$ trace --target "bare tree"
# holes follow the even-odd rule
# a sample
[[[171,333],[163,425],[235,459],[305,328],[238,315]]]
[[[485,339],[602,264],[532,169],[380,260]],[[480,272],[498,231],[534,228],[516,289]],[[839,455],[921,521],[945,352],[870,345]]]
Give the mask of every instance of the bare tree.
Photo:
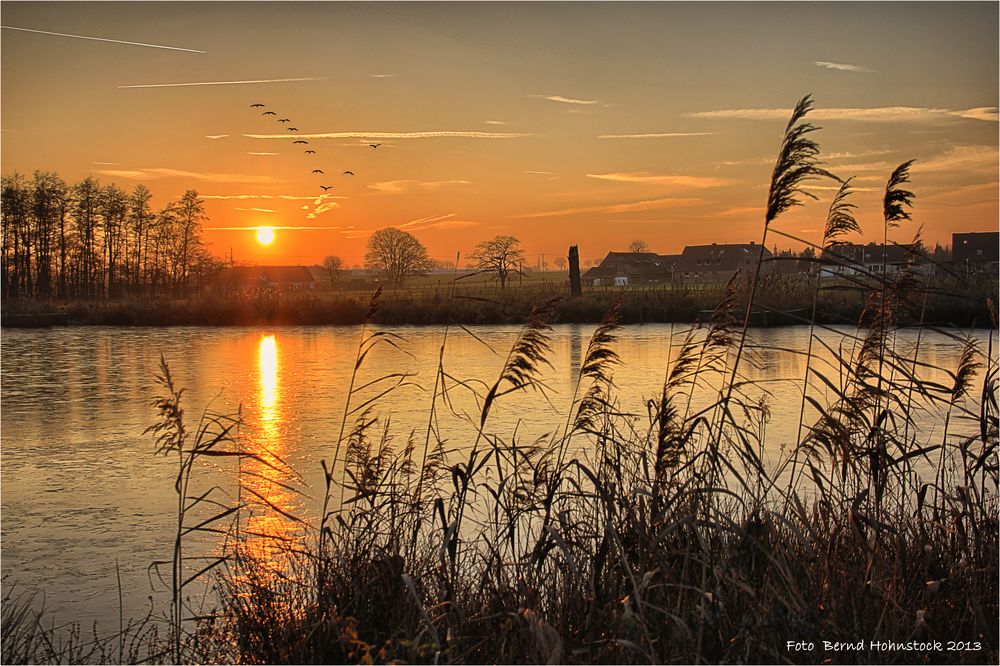
[[[418,239],[411,234],[393,227],[388,227],[375,232],[369,239],[365,259],[365,265],[368,270],[383,275],[390,284],[400,286],[411,276],[424,274],[428,270],[429,260],[426,249]]]
[[[511,271],[517,272],[524,259],[524,253],[519,246],[519,241],[516,237],[508,235],[498,235],[493,239],[479,243],[470,257],[476,261],[479,269],[496,274],[500,282],[501,288],[505,288]]]
[[[334,256],[326,256],[322,263],[322,267],[327,276],[331,289],[340,279],[343,272],[343,263],[340,257]]]
[[[560,256],[555,258],[554,262],[559,271],[565,270],[567,263],[566,258]]]
[[[647,242],[643,240],[638,239],[632,241],[629,245],[629,252],[634,253],[646,253],[650,252],[649,246]]]

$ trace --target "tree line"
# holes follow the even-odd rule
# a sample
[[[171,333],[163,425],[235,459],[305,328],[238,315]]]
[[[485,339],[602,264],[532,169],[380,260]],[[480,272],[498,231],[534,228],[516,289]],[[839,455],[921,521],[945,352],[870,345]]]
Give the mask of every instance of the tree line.
[[[202,240],[201,226],[207,219],[202,201],[195,190],[189,190],[177,201],[171,201],[158,211],[151,206],[152,192],[142,183],[128,193],[116,184],[101,185],[93,176],[71,185],[53,172],[36,171],[31,178],[15,173],[3,177],[0,198],[0,286],[3,298],[66,299],[99,299],[132,295],[187,294],[207,283],[222,269],[222,262],[210,256]]]

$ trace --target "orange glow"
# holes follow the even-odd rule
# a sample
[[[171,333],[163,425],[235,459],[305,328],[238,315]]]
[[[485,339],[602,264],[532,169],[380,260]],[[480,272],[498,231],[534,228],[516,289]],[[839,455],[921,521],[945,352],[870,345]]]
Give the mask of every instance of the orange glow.
[[[248,492],[246,498],[252,508],[246,525],[247,543],[250,552],[268,569],[278,572],[283,566],[280,550],[281,543],[295,531],[295,523],[280,512],[294,514],[297,510],[294,494],[285,487],[289,481],[282,462],[287,446],[283,430],[284,419],[280,374],[278,344],[274,335],[263,335],[258,342],[258,380],[257,423],[247,441],[249,450],[261,459],[244,462],[242,485]]]
[[[275,240],[275,234],[273,228],[269,227],[260,227],[257,231],[256,238],[258,242],[263,245],[269,245]]]

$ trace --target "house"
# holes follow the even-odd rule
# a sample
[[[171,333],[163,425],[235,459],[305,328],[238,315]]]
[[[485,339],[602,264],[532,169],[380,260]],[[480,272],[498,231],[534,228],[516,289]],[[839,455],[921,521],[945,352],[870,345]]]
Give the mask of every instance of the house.
[[[1000,232],[970,232],[966,233],[953,233],[952,238],[952,261],[955,271],[960,275],[988,274],[995,277],[1000,269]]]
[[[314,275],[307,266],[234,266],[224,270],[220,278],[221,282],[229,288],[238,289],[271,288],[283,290],[313,289],[317,282]]]
[[[717,244],[694,246],[686,246],[674,266],[674,281],[689,283],[727,283],[738,271],[745,272],[754,270],[759,259],[768,260],[774,255],[766,248],[751,242],[747,244]]]
[[[905,244],[878,244],[871,242],[866,245],[860,244],[841,244],[824,250],[821,259],[821,277],[828,278],[862,275],[880,275],[884,264],[887,277],[895,275],[901,267],[912,261],[922,265],[929,265],[921,256],[913,253],[914,246]]]
[[[674,265],[680,255],[661,255],[649,252],[610,252],[598,265],[587,270],[582,276],[583,281],[594,286],[608,285],[621,286],[636,284],[670,283],[673,278]]]

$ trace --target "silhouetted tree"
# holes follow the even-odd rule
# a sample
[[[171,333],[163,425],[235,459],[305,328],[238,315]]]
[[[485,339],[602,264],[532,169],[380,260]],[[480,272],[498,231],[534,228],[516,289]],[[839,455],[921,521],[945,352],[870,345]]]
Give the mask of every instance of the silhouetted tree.
[[[632,240],[629,246],[629,252],[636,253],[646,253],[650,252],[649,245],[645,240]]]
[[[409,233],[393,227],[388,227],[375,232],[369,239],[365,259],[365,266],[369,271],[383,275],[388,282],[396,286],[402,285],[408,277],[426,273],[430,261],[425,248],[416,237]]]
[[[495,273],[500,283],[501,288],[505,288],[511,272],[517,272],[524,259],[524,254],[519,245],[519,241],[516,237],[509,235],[498,235],[494,239],[482,242],[477,245],[475,250],[469,257],[476,262],[479,269],[488,272]]]
[[[560,256],[555,258],[554,262],[559,271],[564,271],[567,265],[567,261],[566,258]]]
[[[322,267],[327,276],[331,289],[340,280],[343,270],[343,264],[341,258],[336,256],[328,256],[323,259]]]

